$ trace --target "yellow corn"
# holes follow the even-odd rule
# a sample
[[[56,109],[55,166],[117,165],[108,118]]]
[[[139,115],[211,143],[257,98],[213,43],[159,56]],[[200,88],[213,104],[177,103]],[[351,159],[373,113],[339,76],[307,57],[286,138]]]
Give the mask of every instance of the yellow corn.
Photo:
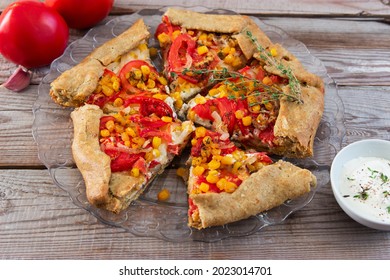
[[[233,55],[236,51],[237,50],[233,47],[231,47],[229,51],[229,54]]]
[[[164,44],[165,43],[170,42],[170,38],[168,34],[164,33],[160,33],[162,34],[159,34],[157,38],[160,43],[160,44]]]
[[[117,107],[121,107],[123,105],[123,101],[121,97],[120,99],[119,97],[115,99],[113,103],[114,106]]]
[[[172,34],[173,39],[176,39],[181,33],[181,31],[179,30],[175,30]]]
[[[200,157],[193,157],[192,160],[192,165],[194,166],[201,165],[202,163],[202,158]]]
[[[168,190],[164,188],[165,189],[163,189],[158,193],[157,198],[160,201],[165,201],[169,199],[170,198],[170,194],[169,190]]]
[[[114,130],[115,126],[115,125],[114,121],[110,120],[111,121],[107,121],[105,125],[109,132],[112,132]]]
[[[270,102],[268,102],[264,104],[265,108],[269,111],[271,111],[273,108],[274,107],[272,103]]]
[[[114,90],[108,86],[106,85],[102,85],[102,92],[105,94],[103,95],[110,96],[114,93]]]
[[[233,156],[229,155],[225,155],[221,160],[221,163],[227,165],[232,165],[234,161],[234,160]]]
[[[109,137],[110,135],[110,131],[106,129],[104,129],[100,131],[100,135],[103,137]]]
[[[134,79],[139,80],[142,78],[142,71],[139,69],[135,69],[132,71],[132,75],[131,75]]]
[[[228,64],[232,64],[234,60],[234,56],[230,54],[229,54],[224,58],[224,62]]]
[[[130,174],[131,172],[131,176],[135,177],[139,177],[140,173],[140,172],[139,168],[135,167],[132,168]]]
[[[155,87],[156,84],[154,80],[150,79],[148,79],[146,86],[148,89],[156,88]]]
[[[124,145],[128,147],[132,146],[131,145],[131,141],[127,140],[129,141],[124,141]]]
[[[140,51],[146,51],[148,49],[147,44],[143,43],[139,45],[138,48]]]
[[[112,84],[113,90],[117,92],[120,90],[120,83],[119,79],[115,79]]]
[[[186,179],[188,176],[188,169],[182,167],[178,167],[180,168],[177,168],[176,173],[176,175],[183,178],[184,179]]]
[[[235,113],[235,117],[238,119],[242,119],[244,116],[244,112],[241,110],[237,110]]]
[[[198,104],[205,104],[207,100],[206,99],[204,96],[197,96],[195,99],[195,103]]]
[[[206,181],[210,183],[214,183],[213,184],[218,182],[219,180],[219,175],[218,171],[214,170],[210,170],[207,176],[206,177]]]
[[[252,121],[252,117],[250,116],[245,116],[247,117],[243,117],[242,120],[244,126],[248,126],[251,125]]]
[[[207,39],[207,34],[206,33],[202,33],[199,37],[198,39],[202,41],[206,41]]]
[[[273,57],[276,57],[278,54],[277,50],[275,48],[271,48],[270,53]]]
[[[208,163],[208,168],[212,170],[218,169],[220,167],[221,163],[218,161],[214,159],[212,160]]]
[[[145,160],[148,162],[150,162],[154,160],[154,156],[152,152],[149,152],[145,154]]]
[[[224,187],[224,190],[229,193],[230,193],[234,192],[237,188],[237,185],[233,182],[231,182],[227,181]]]
[[[141,68],[142,73],[145,77],[146,76],[150,74],[150,70],[149,66],[145,65],[142,65]]]
[[[272,80],[267,76],[263,78],[262,83],[266,85],[272,85],[273,81],[272,83]]]
[[[123,141],[129,141],[130,139],[129,140],[129,136],[126,132],[122,132],[121,135],[122,142]]]
[[[154,148],[152,152],[154,157],[157,158],[161,155],[161,152],[157,149],[155,147],[155,150]]]
[[[201,46],[197,48],[197,51],[199,55],[202,55],[208,52],[209,51],[207,46]]]
[[[206,128],[202,127],[197,127],[195,131],[195,134],[196,138],[200,138],[205,136],[206,134]]]
[[[192,171],[194,173],[192,174],[196,176],[200,176],[204,173],[205,169],[204,167],[197,165],[199,166],[195,166]]]
[[[162,115],[161,120],[167,123],[171,123],[173,121],[172,117],[167,116],[163,116]]]
[[[130,127],[127,127],[126,130],[125,130],[128,135],[132,137],[136,137],[137,135],[135,131]]]
[[[252,105],[251,110],[252,112],[256,113],[260,112],[261,106],[258,104],[257,104],[253,106]]]
[[[215,96],[216,95],[220,92],[218,88],[213,88],[215,89],[211,89],[208,94],[211,96]]]
[[[115,127],[115,131],[118,133],[122,133],[124,130],[123,126],[122,126],[118,124],[116,124]]]
[[[161,76],[160,76],[157,78],[160,83],[165,86],[166,85],[168,84],[166,78],[165,78]]]
[[[152,144],[153,148],[157,149],[161,144],[162,143],[162,139],[160,137],[154,136],[152,142]]]
[[[222,49],[222,53],[225,55],[228,55],[230,51],[230,47],[228,46],[227,46]]]
[[[209,136],[205,136],[202,141],[205,146],[206,144],[206,146],[211,144],[212,142],[212,138]]]
[[[225,184],[226,186],[227,180],[224,178],[220,178],[222,179],[219,179],[217,183],[216,182],[216,186],[221,190],[224,190]]]
[[[209,185],[206,183],[202,182],[199,186],[199,190],[202,192],[208,192],[209,190]]]
[[[238,161],[236,161],[233,166],[232,172],[235,173],[237,173],[239,168],[242,166],[242,163]]]

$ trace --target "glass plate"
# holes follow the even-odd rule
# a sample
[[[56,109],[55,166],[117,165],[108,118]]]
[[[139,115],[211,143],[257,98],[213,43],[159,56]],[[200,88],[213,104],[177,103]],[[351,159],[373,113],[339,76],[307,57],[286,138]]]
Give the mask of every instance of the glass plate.
[[[281,223],[292,213],[304,207],[311,201],[317,190],[329,183],[329,166],[336,153],[340,148],[344,132],[343,119],[343,104],[337,92],[336,84],[327,74],[325,67],[320,60],[310,54],[304,44],[290,37],[280,29],[266,24],[257,18],[253,18],[260,27],[273,41],[281,44],[301,60],[308,70],[322,77],[326,83],[325,110],[315,140],[315,156],[309,159],[301,160],[289,160],[299,166],[307,168],[315,174],[318,180],[318,186],[306,195],[298,199],[291,200],[276,208],[245,220],[223,226],[210,228],[203,230],[195,230],[187,227],[187,202],[186,187],[182,180],[177,177],[175,171],[177,167],[183,164],[184,160],[176,159],[166,171],[157,177],[138,200],[131,204],[129,208],[118,215],[94,207],[89,204],[86,197],[84,183],[80,174],[73,161],[71,151],[71,143],[73,135],[73,126],[70,118],[71,108],[63,108],[54,103],[49,96],[50,83],[65,70],[70,68],[78,63],[95,48],[124,31],[138,19],[142,17],[147,25],[151,27],[150,33],[153,34],[166,8],[148,10],[142,10],[131,15],[121,16],[110,21],[105,25],[91,29],[84,37],[70,44],[62,56],[53,62],[47,75],[43,78],[38,90],[38,97],[33,107],[34,116],[33,135],[38,146],[39,158],[48,169],[55,184],[67,192],[76,205],[88,211],[95,216],[102,222],[109,225],[123,228],[137,236],[152,236],[166,240],[178,242],[195,240],[208,242],[217,241],[225,238],[250,235],[267,226]],[[171,194],[170,200],[166,202],[160,202],[156,199],[157,193],[163,188],[168,188]],[[202,7],[193,7],[192,10],[208,13],[229,14],[234,14],[234,12],[223,10],[212,10]],[[157,68],[161,67],[161,59],[157,58],[154,62]],[[149,44],[157,46],[157,42],[152,37]]]

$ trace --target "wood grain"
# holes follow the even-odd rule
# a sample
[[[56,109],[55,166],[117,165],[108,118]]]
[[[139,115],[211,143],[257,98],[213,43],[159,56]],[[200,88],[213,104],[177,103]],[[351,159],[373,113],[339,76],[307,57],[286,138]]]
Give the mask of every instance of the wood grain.
[[[148,237],[138,237],[120,228],[111,227],[103,224],[86,211],[75,206],[65,191],[54,185],[49,173],[38,157],[37,147],[32,136],[33,113],[32,109],[37,96],[39,82],[48,68],[34,70],[32,85],[20,93],[14,93],[0,86],[0,259],[299,259],[390,259],[390,233],[373,230],[362,226],[350,219],[340,208],[334,198],[329,183],[318,190],[312,202],[301,210],[296,212],[280,225],[268,227],[253,235],[240,238],[232,238],[212,243],[195,242],[175,243]],[[266,23],[281,28],[291,37],[305,44],[311,53],[323,61],[329,74],[337,83],[344,113],[345,134],[342,140],[342,146],[365,138],[378,138],[390,140],[389,122],[390,90],[390,31],[388,23],[390,13],[388,1],[323,1],[232,1],[199,1],[167,0],[164,4],[181,5],[202,5],[217,8],[225,8],[243,13],[256,14]],[[159,6],[160,2],[151,0],[141,1],[116,0],[112,15],[107,20],[112,19],[117,14],[127,14],[139,9]],[[0,56],[0,84],[17,68]],[[71,30],[71,42],[83,36],[85,31]],[[13,0],[0,0],[0,10],[4,9]]]

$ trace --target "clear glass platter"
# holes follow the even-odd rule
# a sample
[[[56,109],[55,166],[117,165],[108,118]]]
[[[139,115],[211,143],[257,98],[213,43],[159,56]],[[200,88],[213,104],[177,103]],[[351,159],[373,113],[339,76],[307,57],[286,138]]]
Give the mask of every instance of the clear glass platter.
[[[38,90],[38,97],[33,107],[34,116],[33,129],[33,136],[38,146],[39,158],[48,169],[55,184],[67,192],[74,203],[92,214],[105,224],[122,228],[138,236],[150,236],[171,241],[179,242],[196,240],[197,241],[212,242],[231,237],[246,236],[259,231],[264,227],[281,223],[292,213],[301,209],[310,202],[318,190],[329,182],[329,166],[336,153],[340,148],[344,133],[343,116],[344,111],[342,102],[338,94],[336,84],[328,75],[325,67],[322,62],[311,54],[304,44],[288,36],[283,30],[266,24],[257,18],[253,18],[260,27],[273,41],[281,44],[301,60],[304,66],[310,71],[322,77],[326,83],[325,110],[315,139],[314,158],[302,160],[295,160],[285,159],[312,171],[318,180],[318,186],[309,193],[301,198],[289,201],[278,207],[245,220],[219,227],[215,227],[203,230],[190,229],[187,225],[187,199],[185,183],[176,175],[176,168],[185,162],[177,158],[168,169],[154,180],[141,197],[126,210],[119,214],[115,214],[94,207],[89,204],[85,194],[84,183],[80,174],[73,161],[71,150],[71,145],[73,134],[73,126],[70,118],[71,108],[63,108],[53,102],[49,95],[50,83],[64,71],[77,64],[95,48],[122,32],[130,26],[141,17],[150,28],[151,35],[153,34],[166,8],[149,10],[142,10],[131,15],[117,17],[106,24],[92,29],[82,38],[70,44],[62,56],[53,62],[47,75],[43,78]],[[157,201],[157,193],[163,188],[167,188],[171,194],[170,199],[166,202]],[[202,7],[193,7],[192,10],[209,13],[234,14],[234,12],[223,10],[212,10]],[[157,68],[161,67],[161,59],[157,58],[154,62]],[[151,37],[150,46],[157,46],[157,42]]]

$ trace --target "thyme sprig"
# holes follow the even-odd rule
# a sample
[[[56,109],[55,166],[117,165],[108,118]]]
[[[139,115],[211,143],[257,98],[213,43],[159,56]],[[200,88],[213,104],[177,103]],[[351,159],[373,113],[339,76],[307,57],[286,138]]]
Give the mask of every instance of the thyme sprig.
[[[258,96],[263,94],[267,92],[272,100],[277,100],[282,97],[286,97],[290,101],[296,102],[301,104],[302,100],[295,94],[291,94],[284,92],[277,84],[268,85],[257,79],[248,77],[238,72],[234,71],[230,71],[225,67],[224,67],[220,69],[191,69],[185,68],[182,73],[184,75],[190,73],[193,75],[210,75],[209,85],[213,85],[219,82],[223,82],[224,84],[228,86],[234,91],[239,91],[245,89],[245,85],[249,82],[253,82],[255,88],[260,88],[265,91],[263,92],[256,90],[252,91],[252,95]],[[235,98],[237,97],[232,95],[231,98]],[[230,77],[234,80],[229,80]],[[248,96],[243,96],[244,98]]]
[[[284,65],[280,62],[276,60],[274,56],[262,46],[259,43],[257,39],[253,35],[250,31],[245,32],[258,51],[261,59],[273,66],[280,71],[283,75],[287,76],[287,77],[289,81],[289,85],[291,92],[297,97],[294,99],[299,100],[299,104],[303,102],[300,97],[301,93],[301,86],[299,81],[294,74],[291,68]]]

